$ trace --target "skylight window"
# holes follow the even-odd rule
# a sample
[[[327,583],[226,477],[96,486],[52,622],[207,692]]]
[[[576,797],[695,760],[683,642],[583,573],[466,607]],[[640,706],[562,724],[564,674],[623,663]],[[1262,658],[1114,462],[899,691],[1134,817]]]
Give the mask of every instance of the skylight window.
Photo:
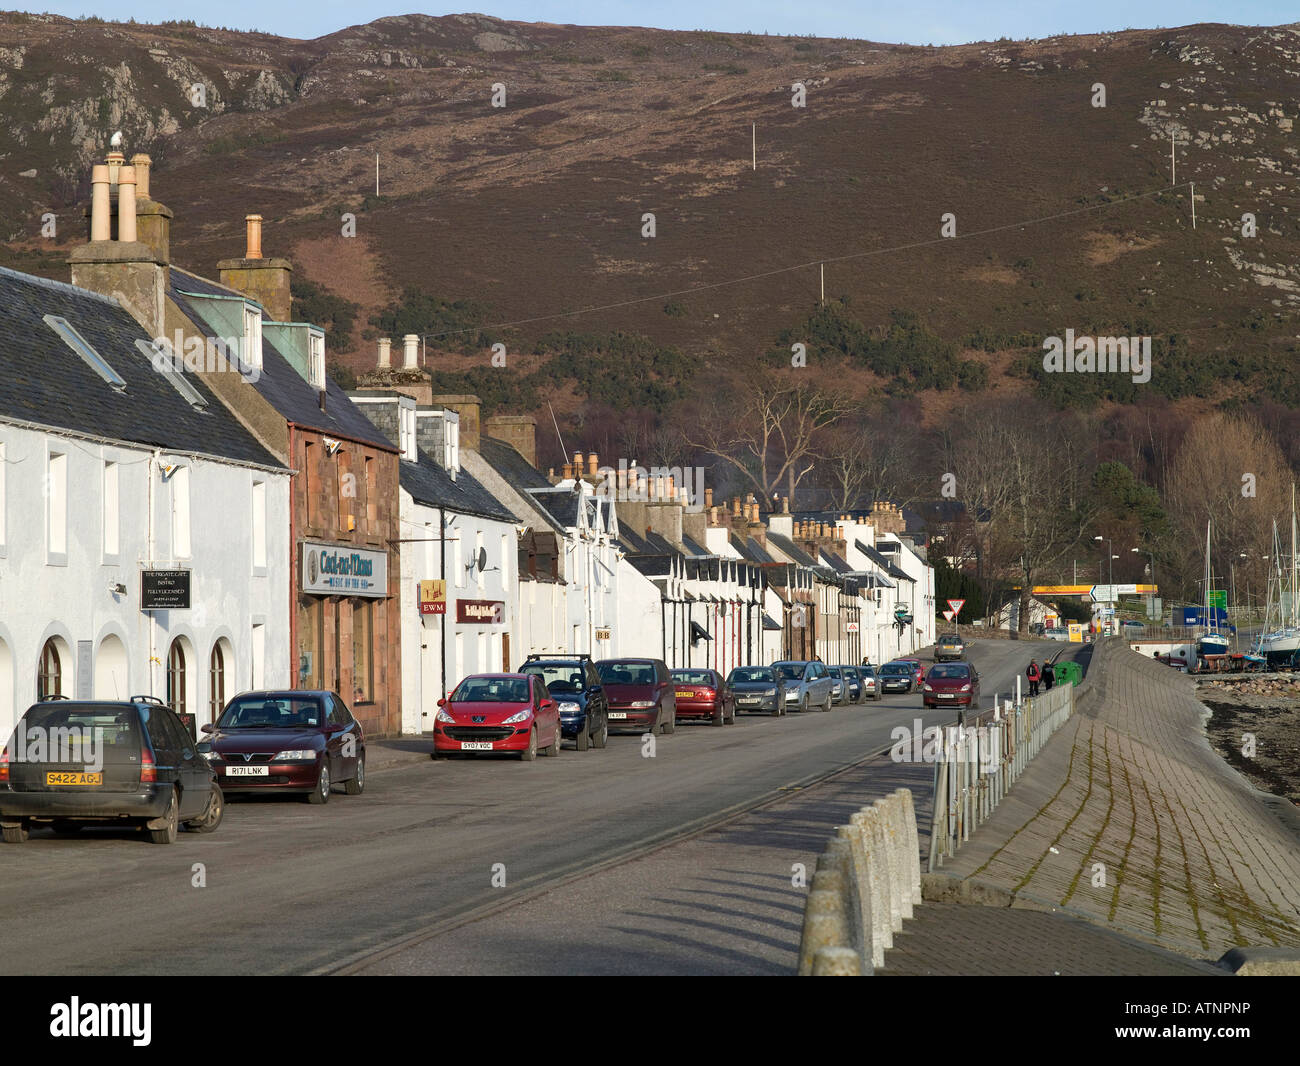
[[[64,317],[47,314],[43,316],[43,321],[64,340],[69,347],[108,384],[120,391],[125,389],[126,383],[78,331]]]
[[[201,412],[207,410],[208,402],[185,377],[180,360],[173,357],[168,345],[149,342],[138,338],[135,342],[137,348],[149,359],[154,369],[167,379],[189,404],[196,410]]]

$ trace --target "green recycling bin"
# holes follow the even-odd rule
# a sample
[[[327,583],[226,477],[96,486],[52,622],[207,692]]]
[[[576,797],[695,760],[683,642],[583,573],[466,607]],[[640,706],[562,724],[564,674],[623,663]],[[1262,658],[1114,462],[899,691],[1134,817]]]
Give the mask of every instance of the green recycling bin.
[[[1068,683],[1077,685],[1082,679],[1082,669],[1078,663],[1071,660],[1054,664],[1055,676],[1058,684],[1064,684]]]

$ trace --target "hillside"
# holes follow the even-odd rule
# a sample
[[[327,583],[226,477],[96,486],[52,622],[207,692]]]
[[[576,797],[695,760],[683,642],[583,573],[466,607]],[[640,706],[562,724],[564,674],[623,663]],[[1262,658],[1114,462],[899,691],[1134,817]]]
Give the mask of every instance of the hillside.
[[[373,363],[370,318],[398,303],[408,287],[459,306],[390,325],[464,329],[433,343],[433,364],[496,403],[535,405],[549,397],[563,414],[589,401],[664,409],[695,383],[766,360],[806,338],[811,374],[859,396],[914,396],[928,425],[985,390],[1026,391],[1049,403],[1091,406],[1134,402],[1148,391],[1190,408],[1269,397],[1300,405],[1295,349],[1300,286],[1294,118],[1300,31],[1211,25],[931,49],[860,41],[511,23],[477,15],[392,17],[308,42],[174,24],[154,27],[0,15],[0,222],[5,264],[66,279],[63,256],[81,238],[89,168],[119,128],[129,149],[154,156],[154,193],[174,210],[173,258],[202,271],[241,251],[244,213],[266,216],[266,252],[292,256],[299,277],[360,305],[350,332],[331,337],[336,358],[363,370]],[[1041,374],[1043,336],[1151,334],[1156,355],[1152,381]],[[1169,188],[1170,124],[1181,129],[1176,186]],[[207,108],[190,107],[185,88],[198,79],[209,86]],[[487,343],[507,343],[508,370],[489,368]],[[58,215],[59,241],[40,238],[42,213]],[[957,240],[938,240],[944,213],[955,214]],[[818,262],[825,260],[826,310],[818,312]],[[356,238],[339,236],[343,212],[356,213]],[[791,84],[806,85],[807,107],[791,107]],[[641,237],[643,213],[655,213],[656,237]],[[1257,216],[1258,236],[1241,236],[1245,212]],[[506,107],[491,107],[494,83],[506,86]],[[1106,107],[1092,107],[1094,83],[1105,85]],[[1188,181],[1196,182],[1196,229],[1192,228]],[[751,123],[757,123],[757,168],[751,170]],[[635,376],[656,387],[619,392]]]

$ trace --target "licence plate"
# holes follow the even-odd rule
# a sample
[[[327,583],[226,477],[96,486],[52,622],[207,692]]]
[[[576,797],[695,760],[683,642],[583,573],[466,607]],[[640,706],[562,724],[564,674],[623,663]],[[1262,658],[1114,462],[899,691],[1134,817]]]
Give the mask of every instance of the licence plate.
[[[62,785],[69,786],[100,786],[103,782],[103,775],[99,772],[47,772],[46,777],[46,786]]]
[[[737,702],[744,705],[755,705],[761,702],[761,697],[740,697]]]
[[[461,741],[461,750],[466,750],[489,751],[493,750],[493,742],[489,741]]]
[[[690,690],[677,690],[676,694],[677,698],[689,699],[694,697],[695,695],[694,691]]]
[[[225,775],[229,777],[269,777],[269,767],[264,765],[258,766],[228,766],[225,770]]]
[[[955,698],[954,694],[948,693],[938,693],[940,699],[951,699]]]
[[[611,712],[606,715],[611,720],[624,720],[628,717],[625,712]]]

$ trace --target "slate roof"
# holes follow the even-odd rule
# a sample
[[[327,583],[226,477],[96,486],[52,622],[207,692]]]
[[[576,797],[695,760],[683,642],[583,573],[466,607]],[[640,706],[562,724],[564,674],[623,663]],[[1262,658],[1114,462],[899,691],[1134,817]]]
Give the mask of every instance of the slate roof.
[[[425,453],[419,453],[419,461],[415,463],[404,461],[400,462],[400,484],[416,502],[430,506],[444,507],[455,512],[512,523],[520,520],[466,470],[462,466],[454,480],[447,472]]]
[[[629,527],[620,526],[619,540],[629,555],[651,555],[651,549],[647,542],[638,535]]]
[[[682,543],[694,557],[708,557],[714,554],[704,548],[691,538],[687,536],[683,536]]]
[[[0,414],[10,418],[114,440],[280,468],[284,468],[228,411],[197,376],[185,375],[187,380],[208,403],[205,412],[197,411],[135,345],[135,340],[153,341],[131,315],[114,301],[73,286],[0,267]],[[47,314],[64,317],[127,384],[119,391],[106,382],[42,319]]]
[[[526,493],[537,505],[548,513],[560,527],[566,528],[579,526],[579,511],[582,501],[581,495],[570,490],[556,489],[548,484],[546,491]]]
[[[783,535],[768,531],[767,540],[772,543],[784,554],[798,564],[809,567],[814,567],[818,565],[810,556],[795,546],[791,540]]]
[[[529,488],[540,488],[547,489],[552,487],[546,476],[535,468],[512,446],[502,441],[483,435],[480,439],[479,454],[513,487],[522,494]]]
[[[845,559],[831,551],[823,549],[821,553],[835,571],[841,574],[847,574],[851,572],[851,568]]]
[[[915,583],[915,580],[878,550],[868,547],[861,541],[855,539],[855,545],[859,551],[866,555],[874,562],[893,577]]]
[[[253,386],[287,421],[328,434],[366,443],[392,453],[398,450],[350,400],[343,389],[326,375],[326,411],[320,411],[318,394],[275,347],[268,337],[263,336],[263,364],[260,376]],[[168,296],[205,336],[215,336],[194,303],[185,299],[184,292],[220,296],[242,295],[232,290],[174,266],[169,268],[169,285]]]

